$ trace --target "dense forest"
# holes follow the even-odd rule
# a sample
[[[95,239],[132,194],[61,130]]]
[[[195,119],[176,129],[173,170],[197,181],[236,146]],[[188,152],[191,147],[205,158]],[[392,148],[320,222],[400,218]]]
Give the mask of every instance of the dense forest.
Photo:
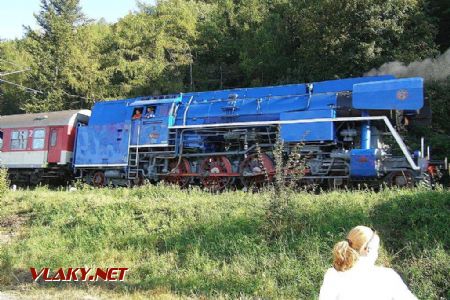
[[[138,9],[112,24],[88,19],[84,14],[79,0],[41,0],[41,10],[35,15],[39,29],[27,27],[24,38],[0,42],[0,114],[57,110],[76,108],[89,108],[97,101],[143,95],[304,82],[359,76],[388,62],[397,61],[407,64],[429,58],[434,58],[446,52],[450,69],[450,51],[446,51],[450,45],[450,2],[446,0],[310,0],[300,1],[278,0],[161,0],[153,4],[138,2]],[[450,80],[448,76],[444,79],[427,81],[427,96],[433,108],[433,127],[440,145],[447,143],[450,126],[447,119],[450,112]],[[449,149],[449,145],[439,147]]]

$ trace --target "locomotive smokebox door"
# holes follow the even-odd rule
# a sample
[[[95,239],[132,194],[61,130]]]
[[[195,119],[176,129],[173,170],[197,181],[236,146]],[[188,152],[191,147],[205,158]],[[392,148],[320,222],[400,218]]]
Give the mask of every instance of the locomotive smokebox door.
[[[176,104],[182,100],[181,95],[169,95],[171,96],[151,97],[147,99],[141,99],[130,104],[132,111],[131,119],[132,121],[130,146],[161,147],[168,145],[168,128],[174,124],[174,115]]]

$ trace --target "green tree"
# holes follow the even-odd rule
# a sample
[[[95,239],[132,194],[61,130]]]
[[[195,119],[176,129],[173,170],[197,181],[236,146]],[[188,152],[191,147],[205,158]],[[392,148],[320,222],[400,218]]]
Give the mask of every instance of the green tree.
[[[361,75],[366,71],[387,61],[398,60],[407,62],[427,57],[436,53],[436,47],[433,41],[435,33],[435,29],[430,18],[423,12],[423,2],[414,0],[334,0],[325,0],[321,1],[312,1],[290,2],[287,6],[285,15],[290,17],[283,19],[288,32],[286,46],[295,49],[290,59],[293,73],[288,80],[303,81],[321,80]]]
[[[446,0],[427,0],[427,11],[430,16],[434,18],[434,22],[436,23],[438,31],[436,37],[436,43],[439,45],[441,52],[445,52],[450,46],[450,1]]]
[[[194,61],[193,68],[194,90],[205,90],[227,88],[245,85],[244,80],[244,75],[241,70],[239,64],[239,58],[241,38],[239,32],[239,25],[236,19],[238,7],[236,1],[228,0],[218,0],[214,1],[204,1],[198,21],[198,27],[199,35],[194,46]]]
[[[35,17],[41,29],[34,31],[29,27],[27,29],[27,40],[26,49],[32,55],[34,59],[28,82],[36,89],[43,92],[33,95],[24,106],[26,111],[46,111],[67,109],[77,107],[82,96],[76,96],[77,88],[72,79],[73,65],[75,60],[80,58],[76,56],[77,48],[77,28],[85,22],[79,4],[79,0],[41,0],[41,10]]]
[[[199,21],[199,36],[195,46],[194,77],[197,87],[209,89],[214,88],[313,81],[362,75],[366,71],[387,61],[400,60],[407,62],[437,54],[434,40],[436,32],[432,19],[425,12],[425,6],[422,0],[375,0],[322,0],[318,1],[258,0],[210,0],[200,2],[209,4],[209,9],[204,18]]]
[[[290,1],[282,0],[268,1],[246,0],[240,4],[238,20],[241,25],[237,26],[241,29],[241,47],[239,52],[240,66],[246,77],[246,82],[252,85],[262,85],[286,83],[291,81],[292,65],[294,58],[295,44],[293,44],[294,31],[290,17]]]
[[[440,34],[445,31],[440,27],[436,11],[438,0],[315,0],[299,1],[275,0],[161,0],[151,5],[140,3],[138,12],[130,14],[111,25],[104,22],[88,22],[82,15],[79,0],[41,0],[41,11],[36,16],[40,29],[36,31],[28,29],[26,38],[12,43],[0,42],[0,55],[14,59],[26,51],[32,70],[26,74],[15,75],[14,79],[43,93],[27,94],[23,90],[1,87],[9,94],[0,98],[4,112],[16,112],[20,107],[28,111],[58,110],[91,106],[96,100],[142,95],[178,92],[184,90],[202,90],[311,81],[357,76],[387,61],[398,60],[406,62],[434,55],[437,47],[434,42],[438,28]]]
[[[116,95],[127,95],[132,96],[176,92],[183,89],[183,81],[188,67],[192,60],[191,46],[197,35],[196,22],[197,9],[194,1],[171,0],[167,1],[160,1],[155,5],[141,5],[140,11],[136,14],[129,14],[112,26],[112,31],[108,39],[109,43],[102,57],[102,67],[108,76],[112,93]]]
[[[30,91],[25,88],[28,84],[27,79],[27,75],[33,58],[24,48],[25,40],[0,41],[0,73],[10,75],[4,75],[0,76],[0,79],[5,80],[4,82],[0,82],[0,115],[7,114],[21,113],[21,107],[25,101],[30,95]]]
[[[85,97],[72,97],[71,103],[77,107],[87,108],[91,107],[94,102],[106,98],[118,96],[109,87],[109,79],[102,65],[101,56],[105,51],[108,44],[108,37],[111,35],[112,29],[110,25],[101,20],[99,22],[86,24],[78,27],[75,36],[75,45],[72,52],[72,57],[68,62],[67,83],[76,95],[82,95]]]

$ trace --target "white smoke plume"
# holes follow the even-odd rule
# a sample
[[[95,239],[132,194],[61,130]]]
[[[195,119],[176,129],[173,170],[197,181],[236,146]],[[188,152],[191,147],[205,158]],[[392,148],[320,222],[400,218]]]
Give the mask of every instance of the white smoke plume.
[[[395,75],[397,77],[412,77],[417,76],[422,77],[426,80],[434,81],[445,80],[450,74],[450,47],[442,54],[436,58],[428,58],[421,61],[415,61],[407,65],[401,62],[397,61],[385,63],[381,67],[377,69],[375,68],[364,74],[364,76],[371,76],[389,74]]]

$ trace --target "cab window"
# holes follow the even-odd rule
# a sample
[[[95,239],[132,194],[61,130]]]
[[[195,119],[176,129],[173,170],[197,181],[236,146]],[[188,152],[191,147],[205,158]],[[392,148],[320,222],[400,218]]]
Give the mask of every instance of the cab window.
[[[143,112],[143,107],[138,107],[134,109],[132,117],[132,120],[138,120],[142,118]]]
[[[28,134],[28,130],[14,130],[16,131],[12,131],[11,136],[11,147],[10,145],[11,150],[25,150],[27,147]]]
[[[149,118],[154,118],[156,115],[156,109],[157,107],[153,105],[154,106],[147,106],[146,108],[144,117],[148,119]]]
[[[35,150],[39,150],[44,149],[45,139],[45,129],[35,129],[33,133],[33,138],[32,149]]]

